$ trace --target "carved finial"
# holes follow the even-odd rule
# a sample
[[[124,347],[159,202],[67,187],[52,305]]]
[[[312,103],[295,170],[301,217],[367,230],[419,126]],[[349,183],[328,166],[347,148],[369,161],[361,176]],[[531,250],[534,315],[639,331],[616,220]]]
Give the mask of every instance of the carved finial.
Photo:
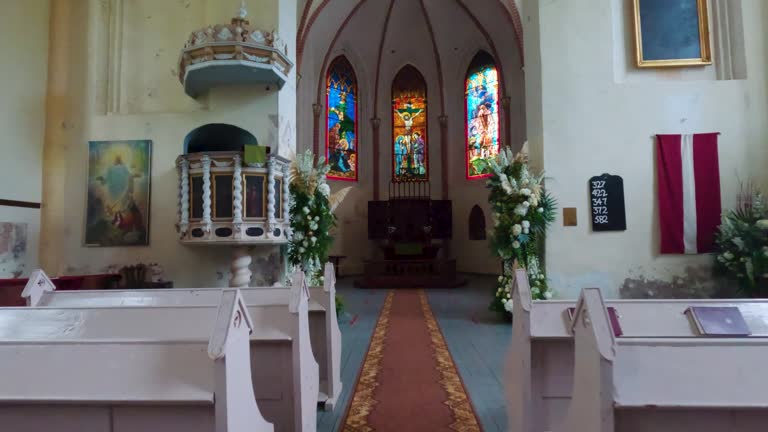
[[[248,13],[246,6],[245,0],[241,0],[241,4],[239,9],[238,16],[241,20],[243,20],[247,17]]]

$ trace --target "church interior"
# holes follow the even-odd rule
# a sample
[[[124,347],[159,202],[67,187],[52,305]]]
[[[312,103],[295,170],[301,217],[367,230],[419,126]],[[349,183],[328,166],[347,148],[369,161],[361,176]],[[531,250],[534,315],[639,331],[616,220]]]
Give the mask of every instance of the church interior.
[[[751,0],[2,0],[0,19],[0,132],[0,334],[0,422],[8,432],[163,432],[507,431],[518,432],[765,431],[768,409],[768,200],[768,1]]]

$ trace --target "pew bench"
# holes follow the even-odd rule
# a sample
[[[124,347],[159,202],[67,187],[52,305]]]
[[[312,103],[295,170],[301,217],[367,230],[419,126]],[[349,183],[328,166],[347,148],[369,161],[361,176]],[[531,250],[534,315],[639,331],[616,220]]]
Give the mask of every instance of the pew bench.
[[[506,386],[510,427],[511,432],[541,432],[550,431],[564,420],[573,390],[574,368],[574,345],[568,310],[576,306],[577,301],[543,300],[532,300],[527,275],[523,268],[515,271],[513,294],[513,332],[512,343],[505,362]],[[742,300],[698,300],[609,300],[604,303],[616,311],[623,338],[642,337],[673,338],[692,338],[698,336],[684,312],[690,306],[737,306],[751,330],[753,338],[768,337],[768,301]]]
[[[251,373],[257,401],[265,419],[274,424],[275,431],[314,431],[316,427],[316,413],[319,377],[318,370],[310,345],[308,321],[308,290],[304,283],[303,275],[295,275],[292,290],[286,290],[291,296],[293,302],[271,305],[247,306],[254,327],[250,339]],[[31,302],[47,304],[66,303],[69,307],[20,308],[6,311],[13,316],[8,328],[0,321],[0,337],[24,329],[21,334],[34,338],[38,334],[55,332],[63,328],[67,332],[57,337],[77,337],[88,340],[97,340],[107,337],[129,340],[139,337],[150,337],[163,327],[163,336],[183,340],[204,330],[203,326],[215,309],[207,305],[213,301],[204,301],[199,305],[183,305],[171,293],[177,290],[147,290],[146,300],[151,292],[159,294],[158,301],[146,301],[149,307],[133,306],[115,306],[113,302],[105,302],[101,292],[91,301],[74,301],[70,293],[46,290],[40,293],[41,284],[34,284],[27,293]],[[207,290],[195,297],[221,298],[222,290]],[[164,299],[170,299],[173,306],[156,306]],[[77,294],[87,300],[88,292],[82,291]],[[179,296],[194,290],[178,290]],[[74,304],[86,304],[75,308]]]
[[[605,303],[599,289],[584,289],[575,312],[573,325],[575,362],[574,370],[573,393],[565,419],[556,430],[560,432],[577,431],[612,432],[671,431],[688,430],[700,432],[732,431],[747,432],[764,431],[768,420],[768,375],[764,371],[768,350],[768,337],[739,337],[733,338],[699,337],[678,338],[615,337]]]
[[[217,304],[221,295],[221,289],[187,289],[145,290],[58,291],[54,285],[46,281],[44,273],[39,271],[33,275],[28,289],[24,294],[29,305],[39,307],[123,307],[188,306],[209,306]],[[326,409],[333,409],[342,389],[340,373],[341,365],[341,334],[338,323],[335,304],[335,282],[334,269],[331,264],[327,264],[324,270],[324,287],[309,287],[308,315],[309,319],[308,324],[312,351],[319,367],[319,385],[318,402],[323,404]],[[241,293],[248,306],[279,306],[288,305],[291,298],[291,287],[241,288]]]
[[[196,324],[197,332],[189,332],[182,338],[165,334],[164,327],[155,328],[153,334],[135,332],[130,339],[115,338],[110,330],[104,329],[98,337],[82,337],[77,330],[61,325],[67,320],[51,317],[50,312],[26,308],[0,310],[0,323],[4,324],[0,344],[0,420],[3,430],[18,432],[56,431],[61,432],[108,432],[131,431],[161,432],[273,432],[273,426],[262,417],[253,395],[248,339],[253,323],[237,290],[228,290],[222,296],[221,304],[202,322]],[[23,309],[27,320],[16,322],[16,316]],[[27,323],[37,323],[36,328],[26,331]]]

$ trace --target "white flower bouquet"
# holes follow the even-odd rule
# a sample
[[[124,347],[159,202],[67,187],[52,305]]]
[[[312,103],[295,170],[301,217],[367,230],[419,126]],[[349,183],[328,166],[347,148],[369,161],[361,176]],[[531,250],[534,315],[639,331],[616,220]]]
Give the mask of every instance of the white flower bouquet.
[[[553,294],[547,283],[546,276],[540,266],[540,242],[543,238],[547,228],[553,221],[555,216],[556,202],[545,190],[543,184],[543,175],[530,172],[526,157],[522,154],[514,155],[509,148],[504,148],[490,164],[493,173],[488,182],[490,193],[489,201],[492,206],[494,226],[491,243],[492,250],[504,261],[504,272],[500,277],[491,308],[501,313],[511,313],[512,262],[516,261],[527,270],[534,299],[550,299]]]
[[[768,214],[762,194],[749,186],[747,194],[751,199],[737,208],[726,213],[716,235],[716,241],[715,268],[718,273],[736,281],[742,294],[751,297],[763,297],[768,296]]]

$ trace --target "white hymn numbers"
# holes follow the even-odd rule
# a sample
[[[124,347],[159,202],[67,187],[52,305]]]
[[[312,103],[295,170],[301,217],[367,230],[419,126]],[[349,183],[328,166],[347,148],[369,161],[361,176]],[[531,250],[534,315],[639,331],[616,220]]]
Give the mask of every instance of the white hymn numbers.
[[[608,194],[605,188],[607,182],[603,180],[592,180],[592,202],[593,224],[608,224]]]

